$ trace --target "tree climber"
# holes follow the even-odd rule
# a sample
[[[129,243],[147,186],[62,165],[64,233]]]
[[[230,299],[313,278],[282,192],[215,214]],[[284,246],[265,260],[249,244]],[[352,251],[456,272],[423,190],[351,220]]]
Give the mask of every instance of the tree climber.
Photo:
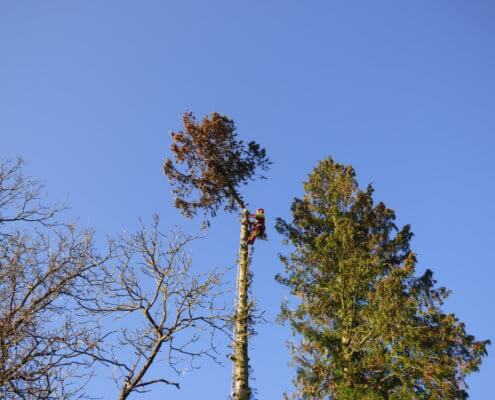
[[[253,245],[257,237],[264,238],[265,234],[265,218],[264,209],[260,208],[256,210],[256,214],[249,215],[250,218],[255,218],[254,222],[250,222],[251,228],[249,232],[249,236],[247,242],[248,245]]]

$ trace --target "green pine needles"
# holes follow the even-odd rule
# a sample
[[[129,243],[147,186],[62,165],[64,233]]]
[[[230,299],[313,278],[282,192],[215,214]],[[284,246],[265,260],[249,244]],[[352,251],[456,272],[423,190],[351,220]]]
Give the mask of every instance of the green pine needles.
[[[477,371],[489,341],[478,341],[466,332],[464,325],[452,314],[442,313],[441,306],[449,292],[444,288],[437,288],[430,269],[419,277],[415,276],[416,257],[410,249],[411,232],[409,224],[399,229],[394,225],[395,213],[382,203],[375,204],[373,200],[373,188],[359,189],[353,168],[336,163],[330,157],[319,163],[304,185],[305,193],[303,199],[295,199],[292,205],[292,222],[278,220],[277,228],[295,248],[290,255],[281,257],[285,267],[285,274],[277,276],[278,281],[289,288],[300,301],[293,307],[284,303],[281,315],[282,320],[288,321],[297,337],[292,346],[294,363],[297,368],[294,393],[286,398],[353,400],[464,399],[468,398],[465,378],[470,372]]]

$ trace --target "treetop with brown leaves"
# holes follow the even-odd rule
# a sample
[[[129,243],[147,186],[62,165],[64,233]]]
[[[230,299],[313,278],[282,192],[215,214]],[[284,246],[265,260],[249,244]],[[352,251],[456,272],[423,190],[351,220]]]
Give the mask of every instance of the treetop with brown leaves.
[[[267,157],[265,149],[254,141],[246,142],[238,139],[234,121],[228,117],[215,112],[205,117],[198,123],[193,113],[188,112],[183,115],[183,129],[176,132],[171,132],[172,142],[171,149],[174,156],[174,160],[167,158],[164,164],[164,171],[172,185],[175,198],[175,205],[186,217],[190,218],[197,214],[198,209],[202,209],[206,216],[214,217],[219,209],[223,207],[225,211],[232,212],[245,207],[245,202],[238,188],[257,178],[264,179],[263,175],[257,171],[266,171],[271,163]]]

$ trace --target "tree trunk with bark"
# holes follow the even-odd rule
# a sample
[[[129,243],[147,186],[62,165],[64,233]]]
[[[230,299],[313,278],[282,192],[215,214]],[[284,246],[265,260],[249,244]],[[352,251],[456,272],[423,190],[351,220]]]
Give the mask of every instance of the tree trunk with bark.
[[[248,341],[249,331],[248,327],[249,323],[248,289],[249,285],[248,267],[249,267],[247,238],[248,240],[248,212],[245,208],[242,212],[241,221],[240,246],[238,265],[237,292],[233,348],[234,352],[233,357],[234,366],[233,371],[233,379],[232,400],[250,400],[249,375]]]

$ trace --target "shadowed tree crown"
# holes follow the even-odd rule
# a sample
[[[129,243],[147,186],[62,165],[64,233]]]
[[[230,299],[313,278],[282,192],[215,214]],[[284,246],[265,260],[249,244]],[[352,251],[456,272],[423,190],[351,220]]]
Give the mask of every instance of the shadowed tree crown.
[[[166,159],[164,165],[164,171],[172,185],[175,198],[175,205],[186,217],[190,218],[195,215],[198,209],[202,209],[206,215],[214,217],[221,206],[225,211],[232,212],[244,207],[244,202],[239,190],[239,186],[257,178],[264,178],[257,170],[267,170],[271,163],[266,156],[265,149],[253,141],[245,143],[237,138],[236,128],[233,120],[217,113],[206,116],[198,123],[191,111],[183,114],[183,127],[181,131],[171,133],[173,143],[171,147],[175,160]]]

